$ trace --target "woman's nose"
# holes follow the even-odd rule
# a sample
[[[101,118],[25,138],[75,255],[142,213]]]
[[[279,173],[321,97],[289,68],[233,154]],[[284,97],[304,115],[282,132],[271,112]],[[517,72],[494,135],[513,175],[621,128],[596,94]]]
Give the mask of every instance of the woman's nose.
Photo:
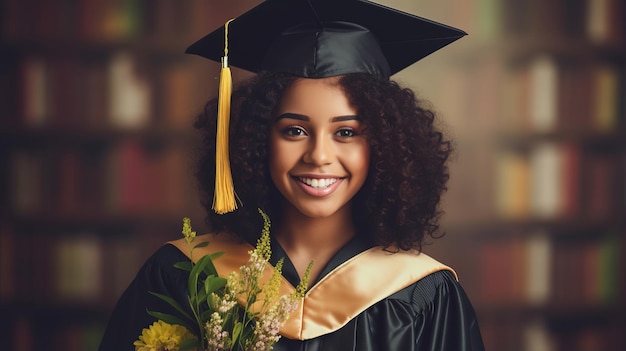
[[[323,136],[318,136],[311,139],[309,143],[309,147],[302,160],[307,163],[311,163],[317,165],[322,165],[327,164],[332,162],[333,156],[333,152],[331,142],[330,140]]]

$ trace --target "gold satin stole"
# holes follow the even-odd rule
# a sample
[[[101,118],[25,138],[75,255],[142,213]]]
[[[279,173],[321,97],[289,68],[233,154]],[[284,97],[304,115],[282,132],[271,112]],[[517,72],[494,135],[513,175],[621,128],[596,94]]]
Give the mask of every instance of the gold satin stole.
[[[453,269],[437,261],[426,254],[415,251],[388,252],[379,247],[373,247],[349,259],[322,278],[307,291],[297,310],[292,313],[280,332],[282,336],[292,339],[307,340],[336,331],[369,307],[432,273],[443,270],[449,270],[458,278]],[[226,252],[213,262],[220,276],[225,277],[246,263],[249,258],[249,251],[254,249],[250,244],[227,235],[204,235],[197,238],[196,243],[208,240],[210,244],[206,247],[194,250],[194,261],[206,254],[218,252]],[[280,289],[280,295],[291,293],[296,289],[283,277]],[[189,248],[182,238],[171,243],[189,257]],[[262,279],[268,280],[274,268],[268,264]],[[240,303],[245,303],[245,299],[240,299]]]

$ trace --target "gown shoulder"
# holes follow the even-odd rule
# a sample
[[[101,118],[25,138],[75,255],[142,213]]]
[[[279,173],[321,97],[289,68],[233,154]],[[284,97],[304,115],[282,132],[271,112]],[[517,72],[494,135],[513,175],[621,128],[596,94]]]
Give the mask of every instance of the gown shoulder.
[[[178,301],[185,301],[185,291],[188,277],[185,271],[175,268],[174,263],[188,259],[179,249],[172,245],[166,244],[155,251],[145,262],[138,272],[133,280],[120,297],[111,315],[103,336],[99,351],[128,350],[134,350],[133,342],[137,340],[143,329],[148,327],[157,320],[147,313],[148,310],[174,314],[178,313],[169,305],[149,292],[154,292],[167,295]]]

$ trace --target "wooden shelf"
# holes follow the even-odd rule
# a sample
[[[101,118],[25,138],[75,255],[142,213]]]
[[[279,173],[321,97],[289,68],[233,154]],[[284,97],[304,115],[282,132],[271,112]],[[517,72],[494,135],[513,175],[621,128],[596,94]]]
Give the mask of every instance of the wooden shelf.
[[[559,237],[572,237],[589,235],[587,233],[607,233],[617,229],[626,230],[626,220],[618,214],[614,216],[600,219],[588,219],[573,216],[569,218],[553,219],[530,218],[520,219],[495,219],[472,221],[450,221],[442,224],[442,228],[448,232],[460,236],[470,236],[473,238],[482,238],[486,239],[495,237],[502,238],[503,235],[516,236],[524,236],[537,230],[541,230],[552,236]]]
[[[186,129],[179,127],[147,127],[127,129],[112,127],[94,127],[76,126],[56,127],[52,126],[38,127],[19,127],[5,125],[0,127],[0,135],[1,143],[6,145],[21,146],[35,145],[49,147],[64,145],[77,146],[87,144],[97,145],[102,144],[115,144],[125,140],[138,140],[146,143],[167,144],[171,143],[190,146],[199,141],[200,134],[190,127]]]
[[[178,229],[182,224],[182,218],[169,213],[149,213],[139,214],[117,213],[113,214],[104,212],[88,212],[84,213],[62,214],[55,213],[24,215],[10,215],[5,218],[0,217],[0,222],[17,226],[22,229],[37,229],[36,232],[46,228],[64,229],[71,228],[95,228],[103,232],[109,232],[113,229],[126,228],[130,229],[143,226],[170,228]],[[203,219],[196,213],[185,214],[185,216],[191,217],[197,221]],[[52,236],[55,233],[50,230]]]
[[[626,60],[626,45],[622,42],[595,42],[589,39],[576,37],[564,38],[556,36],[535,36],[521,35],[490,39],[476,39],[471,35],[466,39],[464,39],[457,44],[445,49],[443,61],[433,63],[469,67],[482,63],[485,57],[501,59],[513,64],[518,64],[540,55],[548,55],[563,59],[585,62],[593,60],[613,61],[618,62]]]
[[[494,320],[505,318],[510,318],[531,319],[539,317],[548,319],[550,323],[561,322],[576,320],[583,320],[587,322],[602,320],[608,322],[616,322],[626,324],[626,306],[616,306],[608,304],[604,305],[585,305],[583,304],[575,306],[542,306],[538,307],[521,303],[503,303],[488,305],[484,304],[475,309],[481,320],[487,319]]]
[[[147,39],[139,37],[137,38],[127,38],[95,41],[84,39],[56,39],[43,41],[37,39],[9,40],[5,39],[0,42],[0,48],[5,52],[20,56],[25,55],[37,55],[54,57],[93,58],[91,59],[105,58],[117,52],[127,52],[134,55],[148,57],[154,60],[180,61],[188,60],[190,56],[183,55],[186,48],[187,41],[165,41],[157,39]]]
[[[52,320],[59,324],[70,323],[100,323],[110,315],[110,307],[91,303],[76,303],[50,302],[46,303],[29,301],[13,301],[9,304],[4,303],[0,304],[0,311],[4,318],[11,319],[18,317],[26,317],[41,321],[47,320],[48,322]]]

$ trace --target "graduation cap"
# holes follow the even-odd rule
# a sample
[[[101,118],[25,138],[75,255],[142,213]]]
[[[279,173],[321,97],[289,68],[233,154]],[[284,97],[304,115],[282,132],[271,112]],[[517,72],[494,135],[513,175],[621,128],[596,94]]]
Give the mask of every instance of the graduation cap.
[[[267,0],[233,20],[228,27],[228,48],[229,64],[255,73],[264,70],[288,73],[307,78],[320,78],[358,72],[371,73],[385,79],[435,51],[466,35],[464,31],[366,0]],[[225,28],[221,27],[191,45],[186,51],[219,62],[224,53],[225,41]]]
[[[237,206],[228,159],[228,123],[230,106],[231,80],[228,64],[252,72],[269,71],[286,73],[305,78],[322,78],[353,73],[369,73],[382,79],[386,79],[417,61],[462,37],[467,34],[461,30],[366,0],[267,0],[205,36],[187,48],[186,53],[198,55],[222,63],[218,111],[218,131],[216,151],[216,182],[213,208],[218,213],[232,212]]]

